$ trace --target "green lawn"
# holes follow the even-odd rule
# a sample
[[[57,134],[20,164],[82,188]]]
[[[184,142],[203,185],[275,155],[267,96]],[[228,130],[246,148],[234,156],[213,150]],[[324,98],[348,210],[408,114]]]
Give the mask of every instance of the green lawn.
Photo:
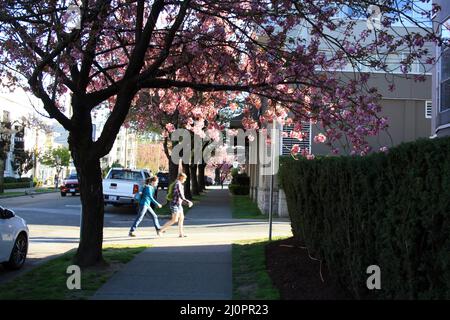
[[[274,287],[266,269],[265,252],[265,245],[269,242],[266,240],[251,240],[247,241],[240,241],[232,245],[233,275],[233,299],[240,300],[277,300],[281,298],[277,288]]]
[[[232,201],[231,199],[232,208],[232,212],[233,218],[240,219],[268,219],[268,216],[262,214],[258,207],[256,203],[251,200],[249,196],[245,195],[232,195]]]
[[[111,246],[103,249],[103,256],[108,265],[103,267],[86,268],[81,270],[81,290],[69,290],[66,285],[66,281],[70,275],[66,273],[67,267],[72,264],[72,260],[75,250],[72,250],[61,256],[51,260],[14,279],[7,283],[0,285],[0,300],[5,299],[11,300],[12,299],[33,300],[52,299],[62,300],[71,299],[86,299],[93,295],[109,278],[125,264],[133,259],[135,255],[141,252],[148,247],[144,246]]]
[[[2,197],[17,196],[21,196],[25,194],[24,192],[3,192],[5,193],[0,193],[0,198]]]
[[[6,189],[4,193],[0,193],[0,199],[1,197],[22,196],[26,195],[28,194],[23,191],[22,192],[12,191],[8,192]],[[54,188],[37,188],[33,190],[32,193],[45,193],[54,192],[58,192],[60,191]]]
[[[39,188],[34,190],[34,191],[39,193],[52,192],[59,192],[59,189],[51,188],[53,187],[50,187],[46,188]]]

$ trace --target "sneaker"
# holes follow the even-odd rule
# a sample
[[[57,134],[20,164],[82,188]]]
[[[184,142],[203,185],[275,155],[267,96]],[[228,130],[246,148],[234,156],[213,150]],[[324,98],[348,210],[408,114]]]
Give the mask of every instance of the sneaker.
[[[187,237],[187,235],[179,235],[180,238]]]
[[[136,237],[135,233],[133,232],[129,232],[128,236],[129,234],[129,237]]]
[[[161,231],[160,230],[156,230],[157,237],[158,235],[160,238],[161,234],[160,235]]]

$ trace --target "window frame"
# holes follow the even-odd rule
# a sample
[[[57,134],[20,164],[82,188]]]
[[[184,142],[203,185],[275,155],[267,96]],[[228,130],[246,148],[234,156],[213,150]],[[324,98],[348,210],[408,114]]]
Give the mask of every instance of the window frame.
[[[441,113],[448,112],[450,109],[450,105],[443,109],[442,95],[442,64],[443,56],[444,52],[449,51],[450,54],[450,46],[447,46],[443,51],[442,47],[438,47],[439,55],[439,60],[437,68],[437,72],[438,92],[438,97],[439,113]],[[450,15],[448,15],[439,26],[439,36],[442,36],[442,27],[444,23],[449,22],[450,24]],[[450,25],[449,28],[449,40],[450,43]],[[449,78],[445,81],[450,81],[450,76]]]
[[[432,100],[426,100],[425,103],[425,118],[427,119],[431,119],[433,114],[433,110],[432,106],[433,106]],[[430,108],[430,113],[428,116],[428,108]]]

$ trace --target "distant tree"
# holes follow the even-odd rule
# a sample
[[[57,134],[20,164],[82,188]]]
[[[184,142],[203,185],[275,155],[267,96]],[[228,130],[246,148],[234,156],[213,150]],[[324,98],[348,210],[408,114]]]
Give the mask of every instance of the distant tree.
[[[39,160],[42,164],[52,167],[56,169],[57,175],[59,177],[61,172],[64,168],[69,166],[70,162],[70,152],[68,148],[60,146],[60,147],[49,150],[42,155]]]
[[[121,168],[125,167],[121,164],[120,163],[117,159],[116,162],[115,160],[111,166],[111,168]]]
[[[0,122],[0,193],[4,193],[4,178],[5,162],[7,155],[8,152],[10,148],[11,136],[13,132],[12,127],[12,125],[10,121],[7,120],[5,121]]]
[[[38,142],[38,138],[41,131],[44,134],[48,134],[53,131],[49,125],[42,121],[42,119],[33,114],[29,114],[21,118],[19,122],[22,127],[35,131],[35,144],[33,152],[33,164],[32,168],[34,168],[33,172],[33,176],[37,177],[37,164],[39,156],[39,152],[37,144]]]
[[[110,165],[112,166],[109,166],[105,167],[102,171],[103,177],[106,177],[107,174],[111,168],[124,168],[124,166],[117,160],[115,161]]]
[[[153,142],[146,139],[140,139],[138,143],[137,162],[137,167],[149,169],[155,173],[161,170],[166,171],[168,168],[168,160],[164,151],[162,142]]]
[[[19,149],[13,151],[14,158],[11,162],[12,167],[14,171],[16,171],[20,178],[24,174],[22,173],[26,173],[34,167],[34,153],[29,151]]]

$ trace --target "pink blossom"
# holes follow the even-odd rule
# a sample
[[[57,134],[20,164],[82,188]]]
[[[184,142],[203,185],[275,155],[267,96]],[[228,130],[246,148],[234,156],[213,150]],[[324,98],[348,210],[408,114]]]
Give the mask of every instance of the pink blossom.
[[[317,143],[324,143],[326,140],[326,136],[321,133],[320,133],[314,137],[314,142]]]
[[[173,133],[171,132],[175,131],[176,128],[175,127],[172,123],[167,123],[165,126],[166,129],[169,133]]]
[[[294,154],[298,154],[300,151],[300,146],[298,144],[294,144],[291,149],[291,153]]]
[[[304,157],[305,157],[310,154],[309,150],[305,148],[304,147],[301,151],[301,155]]]

